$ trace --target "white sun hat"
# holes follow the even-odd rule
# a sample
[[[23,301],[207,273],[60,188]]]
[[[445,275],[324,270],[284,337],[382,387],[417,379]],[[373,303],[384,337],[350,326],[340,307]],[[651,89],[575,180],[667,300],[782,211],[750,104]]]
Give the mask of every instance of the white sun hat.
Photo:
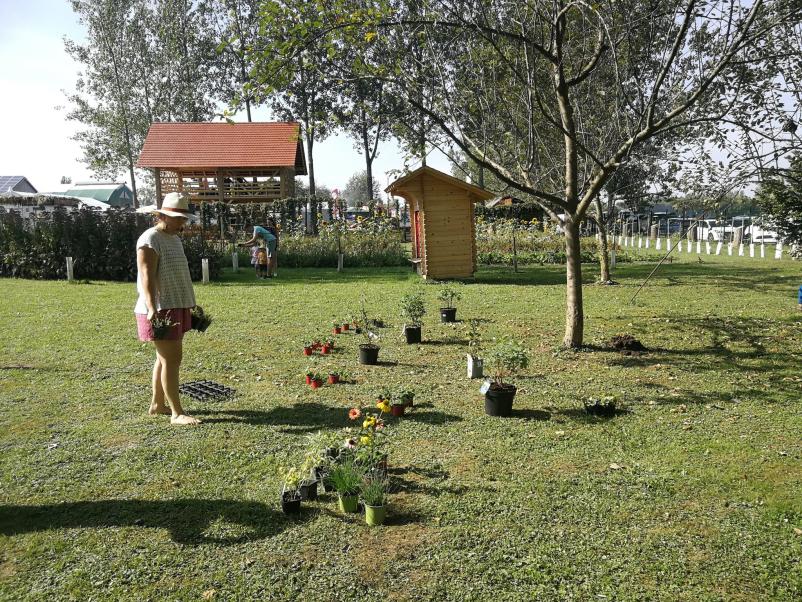
[[[189,209],[187,196],[181,193],[175,192],[171,192],[164,197],[161,208],[157,208],[154,204],[141,207],[136,211],[140,213],[158,213],[172,217],[183,217],[194,221],[197,217]]]

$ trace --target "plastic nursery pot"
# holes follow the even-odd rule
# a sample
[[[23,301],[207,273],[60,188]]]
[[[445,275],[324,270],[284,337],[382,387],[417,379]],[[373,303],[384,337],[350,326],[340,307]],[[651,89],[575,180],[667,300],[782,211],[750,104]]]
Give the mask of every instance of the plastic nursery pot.
[[[451,323],[456,322],[456,316],[457,308],[440,308],[440,315],[442,323]]]
[[[342,328],[340,327],[334,327],[333,330],[333,334],[341,334],[342,330]]]
[[[301,500],[313,501],[317,500],[318,494],[318,480],[308,480],[302,482],[299,487],[300,497],[301,495]]]
[[[328,383],[331,384],[338,384],[339,382],[339,375],[332,374],[328,374]]]
[[[286,514],[296,514],[300,513],[301,505],[301,496],[296,492],[288,492],[286,491],[281,493],[281,505],[282,511]]]
[[[344,513],[356,513],[358,510],[358,495],[348,495],[338,494],[338,503],[340,510]]]
[[[608,418],[615,416],[616,408],[615,402],[605,403],[588,403],[586,402],[584,407],[586,412],[590,415]]]
[[[304,347],[303,350],[303,355],[307,356],[311,356],[313,352],[313,347]]]
[[[328,345],[323,345],[321,348],[321,353],[325,355],[330,353],[331,349]]]
[[[491,386],[485,394],[485,409],[487,416],[508,417],[511,415],[513,402],[517,389],[514,385],[505,385],[502,387]]]
[[[422,334],[421,335],[422,329],[420,326],[414,326],[410,327],[404,326],[404,332],[407,344],[413,344],[421,342]]]
[[[365,504],[365,519],[367,524],[371,526],[376,526],[384,524],[386,517],[386,506],[372,506]]]
[[[406,405],[404,404],[391,404],[391,414],[396,417],[404,416]]]
[[[350,327],[350,325],[346,323],[344,323],[341,328],[343,332],[344,331],[349,331]]]
[[[314,389],[318,389],[321,385],[322,387],[322,381],[317,379],[311,379],[310,383],[309,383],[311,388]]]
[[[363,344],[359,346],[359,363],[366,365],[375,365],[378,363],[379,347],[374,345]]]

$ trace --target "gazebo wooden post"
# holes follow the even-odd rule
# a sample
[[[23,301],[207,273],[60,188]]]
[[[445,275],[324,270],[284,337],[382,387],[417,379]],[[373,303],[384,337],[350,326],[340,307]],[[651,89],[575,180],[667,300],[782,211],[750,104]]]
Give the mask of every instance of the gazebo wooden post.
[[[161,208],[163,194],[162,196],[161,177],[161,168],[154,168],[155,187],[156,201],[157,208]]]
[[[219,168],[216,170],[217,196],[218,202],[221,203],[218,213],[218,218],[221,238],[221,242],[225,241],[224,223],[223,216],[223,208],[225,201],[223,186],[224,185],[223,178],[223,170]]]

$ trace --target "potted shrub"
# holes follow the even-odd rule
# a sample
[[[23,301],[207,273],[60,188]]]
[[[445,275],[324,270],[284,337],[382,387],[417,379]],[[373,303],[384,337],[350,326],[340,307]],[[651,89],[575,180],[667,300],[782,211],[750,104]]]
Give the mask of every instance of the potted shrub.
[[[329,475],[332,484],[338,495],[338,502],[340,510],[345,513],[354,513],[358,511],[358,499],[362,477],[362,472],[354,461],[351,459],[333,466]]]
[[[178,323],[171,321],[169,317],[161,317],[157,315],[151,320],[151,324],[154,336],[155,339],[162,340],[168,337],[173,327],[175,327]]]
[[[481,338],[479,330],[479,321],[476,319],[471,319],[468,334],[467,372],[468,379],[483,378],[483,360],[479,355],[481,348]]]
[[[614,396],[605,396],[600,398],[590,398],[584,402],[585,411],[590,415],[609,418],[615,416],[617,400]]]
[[[295,467],[283,470],[283,483],[281,495],[281,504],[282,512],[289,514],[296,514],[300,512],[301,502],[301,495],[299,488],[301,477],[301,472]]]
[[[368,321],[366,312],[363,304],[361,309],[362,317],[361,324],[365,326],[360,327],[364,342],[359,345],[359,363],[366,365],[376,365],[378,362],[378,358],[380,347],[374,341],[379,338],[366,327]]]
[[[303,354],[306,356],[310,356],[312,355],[315,348],[315,345],[313,340],[308,340],[303,343]]]
[[[401,315],[405,322],[403,329],[407,344],[421,343],[421,337],[422,319],[426,312],[423,293],[420,290],[407,293],[401,297],[400,303],[401,309]]]
[[[328,383],[334,385],[334,384],[338,384],[340,381],[340,376],[339,372],[335,371],[330,371],[328,375]]]
[[[510,416],[513,402],[517,389],[513,384],[503,382],[505,378],[511,376],[528,365],[528,354],[521,344],[508,338],[503,338],[489,351],[485,359],[486,363],[492,374],[492,380],[485,383],[482,389],[485,394],[485,410],[488,415],[505,417]]]
[[[441,323],[452,323],[456,321],[456,311],[455,302],[461,299],[461,294],[455,287],[454,283],[445,283],[438,294],[438,299],[445,305],[440,308]]]
[[[342,325],[339,323],[334,323],[332,331],[335,335],[341,334],[342,330]]]
[[[314,373],[311,378],[310,385],[312,389],[318,389],[323,384],[323,380],[319,373]]]
[[[380,477],[378,478],[365,478],[362,482],[360,492],[360,496],[363,502],[365,509],[365,515],[366,523],[371,526],[381,525],[385,522],[386,516],[386,501],[387,483],[385,478]]]
[[[305,381],[307,385],[311,385],[315,374],[311,369],[307,369],[305,373]]]
[[[396,396],[402,404],[403,403],[406,407],[412,407],[414,404],[414,399],[415,393],[411,390],[402,388],[397,392]]]
[[[212,316],[206,313],[201,306],[197,305],[191,310],[191,329],[196,330],[199,332],[205,332],[208,328],[212,321]]]

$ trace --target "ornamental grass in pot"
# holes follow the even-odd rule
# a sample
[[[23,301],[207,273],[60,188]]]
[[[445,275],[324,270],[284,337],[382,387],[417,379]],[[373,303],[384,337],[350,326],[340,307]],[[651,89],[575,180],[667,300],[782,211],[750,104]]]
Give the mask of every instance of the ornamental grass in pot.
[[[365,519],[367,524],[371,526],[375,526],[384,524],[386,517],[387,479],[383,477],[375,478],[363,478],[360,490],[360,494],[365,510]]]
[[[380,347],[376,342],[379,336],[375,334],[367,327],[369,320],[366,312],[363,298],[361,306],[361,321],[357,330],[363,337],[364,342],[359,345],[359,363],[365,365],[376,365],[378,362],[378,358]]]
[[[512,376],[528,366],[528,355],[522,344],[509,338],[504,337],[486,354],[485,362],[492,375],[492,379],[483,385],[482,391],[485,395],[485,410],[488,415],[493,416],[507,417],[511,415],[512,406],[517,389],[513,384],[504,381],[505,378]]]
[[[338,495],[338,503],[340,510],[344,513],[356,513],[358,510],[358,500],[363,474],[361,467],[356,464],[352,457],[340,463],[333,466],[329,475],[329,479]]]
[[[420,290],[405,293],[401,298],[400,303],[400,313],[404,321],[403,331],[407,344],[413,344],[421,342],[422,319],[426,312],[423,292]]]
[[[454,304],[461,299],[461,293],[456,289],[456,285],[453,283],[447,283],[442,286],[437,298],[444,304],[440,309],[441,322],[446,323],[451,323],[456,322],[456,315],[457,309]]]

